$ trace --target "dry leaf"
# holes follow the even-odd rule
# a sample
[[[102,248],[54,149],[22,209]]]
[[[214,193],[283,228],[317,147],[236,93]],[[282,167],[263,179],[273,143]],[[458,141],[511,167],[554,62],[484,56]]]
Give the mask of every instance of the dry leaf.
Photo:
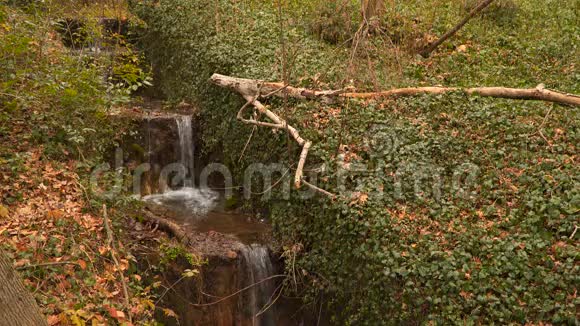
[[[47,317],[47,322],[49,326],[53,326],[58,324],[60,323],[60,319],[59,315],[51,315]]]
[[[8,218],[9,216],[9,210],[4,206],[0,205],[0,218]]]

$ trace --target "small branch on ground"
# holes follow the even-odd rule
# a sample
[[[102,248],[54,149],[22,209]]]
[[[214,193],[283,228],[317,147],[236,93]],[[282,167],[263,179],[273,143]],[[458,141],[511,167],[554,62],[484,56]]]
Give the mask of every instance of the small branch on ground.
[[[149,222],[155,225],[154,230],[158,228],[163,231],[168,233],[174,237],[181,243],[186,246],[190,245],[191,239],[187,233],[177,224],[167,219],[157,216],[153,213],[146,210],[141,210],[144,214],[143,218]]]
[[[428,46],[419,53],[425,58],[429,57],[432,52],[440,45],[456,33],[470,20],[484,9],[490,5],[494,0],[485,0],[472,10],[470,12],[463,20],[436,41]]]
[[[21,270],[34,268],[51,266],[60,265],[74,265],[80,267],[80,265],[79,264],[75,262],[66,261],[63,261],[59,262],[51,262],[35,264],[21,266],[14,269],[19,270]]]
[[[127,314],[130,323],[132,323],[131,308],[130,300],[128,290],[123,271],[120,267],[119,261],[116,256],[116,247],[114,243],[114,239],[113,234],[108,217],[106,204],[103,204],[103,213],[104,225],[106,232],[107,238],[107,242],[110,247],[111,251],[111,256],[116,268],[120,275],[120,279],[124,296]]]

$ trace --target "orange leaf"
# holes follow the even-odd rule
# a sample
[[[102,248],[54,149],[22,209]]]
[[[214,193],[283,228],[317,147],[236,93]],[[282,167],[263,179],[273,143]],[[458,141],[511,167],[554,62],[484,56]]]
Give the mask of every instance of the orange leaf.
[[[111,307],[106,307],[107,310],[111,316],[111,317],[119,320],[120,319],[125,319],[125,315],[123,311],[117,310],[115,308]]]
[[[77,262],[80,266],[81,269],[84,270],[86,269],[87,265],[85,261],[81,259],[80,258]]]
[[[57,219],[62,217],[63,215],[64,217],[64,212],[60,210],[52,210],[48,212],[47,215],[48,218]]]
[[[59,315],[52,315],[47,317],[47,322],[49,326],[53,326],[58,324],[60,323],[60,319]]]

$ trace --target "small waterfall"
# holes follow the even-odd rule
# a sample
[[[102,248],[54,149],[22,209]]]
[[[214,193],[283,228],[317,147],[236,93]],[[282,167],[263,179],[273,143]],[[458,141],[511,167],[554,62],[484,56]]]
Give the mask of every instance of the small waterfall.
[[[194,156],[193,152],[194,150],[192,130],[192,121],[191,116],[185,115],[176,118],[176,122],[178,131],[181,161],[180,162],[184,167],[186,172],[185,174],[184,187],[193,187],[193,180]]]
[[[200,189],[194,188],[194,147],[192,125],[192,117],[187,115],[175,117],[178,133],[180,154],[179,163],[184,172],[183,186],[178,189],[164,189],[162,194],[153,194],[143,197],[144,201],[149,201],[159,205],[165,205],[192,214],[197,217],[202,217],[215,208],[219,194],[209,189]],[[159,181],[161,186],[168,183],[164,178],[160,177]]]
[[[276,293],[275,280],[271,279],[263,282],[262,281],[274,275],[274,269],[270,257],[268,248],[257,244],[252,244],[241,249],[242,261],[242,266],[246,272],[243,287],[249,286],[256,283],[261,282],[254,286],[241,296],[240,304],[243,312],[247,315],[255,326],[275,326],[275,317],[274,307],[269,305],[275,299]]]

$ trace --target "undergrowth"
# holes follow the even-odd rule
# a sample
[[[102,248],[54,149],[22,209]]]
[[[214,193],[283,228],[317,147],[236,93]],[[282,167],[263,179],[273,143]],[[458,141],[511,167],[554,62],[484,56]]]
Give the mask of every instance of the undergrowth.
[[[115,48],[114,56],[89,49],[66,48],[57,25],[64,18],[73,17],[86,23],[86,35],[92,35],[92,40],[105,38],[96,21],[101,14],[120,14],[116,10],[99,3],[86,6],[73,2],[45,1],[41,2],[3,1],[0,5],[0,251],[11,259],[51,325],[99,325],[122,324],[154,325],[154,311],[159,310],[168,315],[175,314],[156,303],[161,290],[156,266],[140,269],[136,251],[143,247],[127,225],[135,224],[134,217],[139,217],[139,211],[126,197],[104,199],[93,195],[88,185],[89,175],[95,166],[102,163],[108,151],[121,141],[131,126],[122,119],[111,118],[109,112],[112,107],[127,101],[132,93],[146,84],[150,78],[138,52],[122,37],[117,34],[108,49]],[[104,221],[103,204],[108,208],[112,236],[108,236]],[[123,278],[126,284],[129,297],[124,296]],[[167,256],[163,262],[170,265],[172,256]],[[192,269],[199,264],[191,256]]]
[[[288,271],[292,279],[306,284],[311,304],[324,295],[340,323],[375,325],[409,323],[474,324],[503,323],[577,323],[578,250],[576,237],[579,193],[577,146],[578,140],[578,109],[543,103],[475,98],[458,93],[383,101],[345,101],[330,105],[270,99],[267,104],[314,142],[309,159],[309,166],[326,165],[317,180],[325,189],[345,195],[346,199],[331,201],[324,197],[305,201],[296,195],[289,201],[281,197],[259,204],[270,206],[275,229],[286,246],[285,256],[296,259]],[[234,120],[237,110],[244,104],[235,95],[208,85],[207,79],[215,72],[240,77],[284,81],[297,85],[326,90],[350,85],[369,90],[422,85],[534,87],[539,84],[565,92],[578,93],[578,8],[573,2],[512,0],[500,1],[487,12],[477,17],[427,59],[418,56],[416,51],[455,25],[470,7],[470,1],[412,1],[387,3],[378,28],[372,33],[356,35],[360,23],[355,2],[291,1],[278,5],[256,1],[173,1],[136,1],[132,9],[145,23],[144,49],[160,72],[157,81],[170,98],[192,100],[202,107],[206,150],[223,149],[224,161],[240,174],[249,163],[283,162],[292,168],[299,154],[283,132],[251,128]],[[351,170],[341,170],[340,160],[350,164]]]

